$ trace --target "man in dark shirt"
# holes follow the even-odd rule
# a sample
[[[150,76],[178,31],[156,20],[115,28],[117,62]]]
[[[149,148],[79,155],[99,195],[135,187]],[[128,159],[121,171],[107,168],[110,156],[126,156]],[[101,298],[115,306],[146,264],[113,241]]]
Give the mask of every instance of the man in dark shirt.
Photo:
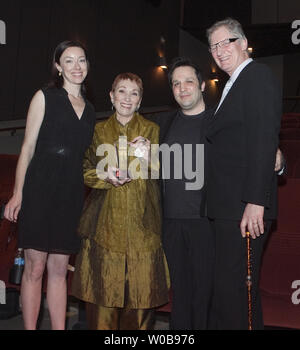
[[[203,159],[204,155],[204,133],[206,122],[211,113],[206,109],[202,94],[205,86],[198,68],[190,60],[183,58],[177,58],[169,71],[169,80],[175,99],[180,107],[178,110],[157,116],[156,121],[160,126],[160,150],[164,147],[173,149],[174,156],[170,158],[170,162],[165,156],[165,152],[161,151],[162,188],[163,218],[163,244],[167,259],[171,277],[172,295],[172,307],[170,323],[170,329],[193,330],[207,329],[212,289],[214,254],[214,237],[208,219],[200,216],[200,208],[203,194],[202,188],[204,177]]]
[[[180,330],[195,330],[214,328],[214,315],[211,317],[213,288],[213,282],[215,271],[215,235],[211,222],[207,218],[202,216],[206,211],[205,191],[202,187],[204,175],[203,153],[207,130],[213,117],[214,110],[206,109],[202,93],[206,87],[197,66],[188,59],[184,58],[177,58],[169,70],[169,80],[174,97],[180,108],[174,111],[158,115],[153,120],[160,125],[160,145],[161,183],[163,218],[163,244],[171,276],[172,298],[172,307],[170,323],[170,328]],[[275,170],[282,174],[285,164],[282,154],[278,149],[276,159]],[[174,151],[174,156],[169,159],[166,156],[168,149]],[[193,173],[194,177],[188,176]]]

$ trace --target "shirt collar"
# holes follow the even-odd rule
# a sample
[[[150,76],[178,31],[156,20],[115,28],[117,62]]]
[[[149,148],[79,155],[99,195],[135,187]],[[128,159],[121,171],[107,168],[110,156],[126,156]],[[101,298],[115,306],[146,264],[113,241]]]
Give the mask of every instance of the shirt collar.
[[[116,129],[120,132],[126,133],[129,128],[134,128],[132,127],[136,124],[139,113],[135,112],[132,118],[127,124],[123,125],[119,122],[117,118],[116,114],[115,112],[112,116],[112,120]]]
[[[232,84],[233,84],[238,77],[241,72],[249,63],[253,61],[253,59],[252,58],[248,58],[248,59],[241,63],[236,69],[232,75],[229,80],[230,80]]]

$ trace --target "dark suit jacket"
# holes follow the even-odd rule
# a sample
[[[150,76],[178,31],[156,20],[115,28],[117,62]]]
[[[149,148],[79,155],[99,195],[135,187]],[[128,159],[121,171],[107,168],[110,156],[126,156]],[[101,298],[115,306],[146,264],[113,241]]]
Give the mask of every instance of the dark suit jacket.
[[[250,203],[265,206],[265,219],[276,219],[277,207],[277,176],[274,169],[276,150],[278,146],[278,138],[282,110],[281,105],[282,98],[279,84],[268,67],[262,64],[251,62],[241,72],[216,114],[212,117],[207,134],[208,150],[206,179],[207,193],[207,215],[212,218],[241,220],[246,203]]]
[[[159,125],[160,129],[159,138],[159,145],[165,143],[166,138],[169,130],[170,130],[172,124],[178,111],[176,110],[171,110],[173,111],[157,114],[156,114],[148,118],[150,120],[154,122]],[[161,197],[162,209],[163,207],[163,199],[165,191],[164,181],[162,179],[162,166],[160,166],[160,177],[159,182],[161,193]],[[161,156],[161,152],[160,154],[160,165],[162,161]]]
[[[160,129],[159,140],[159,144],[160,144],[164,143],[168,132],[175,118],[178,111],[179,110],[173,110],[171,111],[162,113],[153,115],[154,116],[149,117],[149,119],[159,125]]]

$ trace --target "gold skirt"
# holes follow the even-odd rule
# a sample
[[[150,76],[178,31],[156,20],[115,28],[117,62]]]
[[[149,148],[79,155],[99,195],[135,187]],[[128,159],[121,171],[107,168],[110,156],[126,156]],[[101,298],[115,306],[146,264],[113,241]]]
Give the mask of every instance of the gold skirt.
[[[169,278],[167,265],[164,253],[161,246],[154,251],[131,252],[127,253],[111,252],[100,246],[94,241],[90,239],[83,239],[81,249],[76,259],[76,263],[74,275],[72,283],[72,294],[77,298],[96,305],[111,308],[144,309],[154,308],[162,305],[168,303]],[[127,280],[128,282],[128,299],[125,295]]]

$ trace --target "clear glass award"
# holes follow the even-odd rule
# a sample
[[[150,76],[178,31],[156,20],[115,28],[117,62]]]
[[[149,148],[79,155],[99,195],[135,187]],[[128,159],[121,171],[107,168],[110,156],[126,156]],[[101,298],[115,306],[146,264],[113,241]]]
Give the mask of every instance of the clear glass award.
[[[116,160],[117,168],[115,176],[119,179],[122,180],[128,178],[129,178],[128,171],[128,150],[127,137],[125,136],[119,136],[119,137],[118,141],[114,142],[114,145],[116,153]]]

